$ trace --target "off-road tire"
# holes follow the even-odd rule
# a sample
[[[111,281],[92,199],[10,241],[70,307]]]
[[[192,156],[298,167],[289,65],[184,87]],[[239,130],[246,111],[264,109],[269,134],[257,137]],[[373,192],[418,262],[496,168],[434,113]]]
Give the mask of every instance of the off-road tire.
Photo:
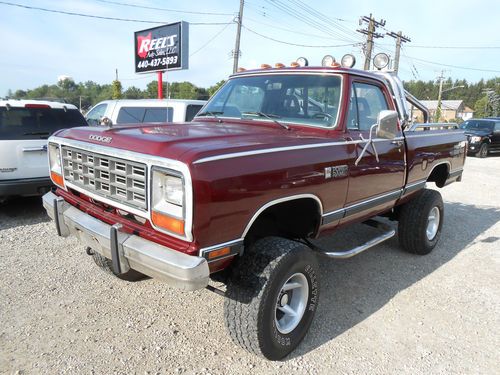
[[[435,190],[425,189],[410,201],[403,205],[400,210],[398,228],[399,242],[401,247],[408,252],[420,255],[425,255],[431,252],[434,248],[439,240],[443,223],[444,215],[444,207],[441,194]],[[428,224],[429,215],[434,207],[437,207],[439,211],[439,222],[437,232],[433,238],[429,239],[426,233]]]
[[[278,360],[286,356],[296,348],[305,336],[313,319],[318,302],[319,294],[318,267],[316,257],[308,247],[300,243],[282,238],[276,237],[268,237],[259,240],[247,250],[233,270],[227,286],[227,296],[224,306],[225,324],[233,341],[248,351],[271,360]],[[307,301],[305,305],[305,310],[299,323],[292,331],[286,334],[281,333],[277,328],[276,313],[277,301],[283,286],[291,276],[301,273],[307,281]]]
[[[480,158],[486,158],[488,155],[489,150],[487,149],[489,148],[487,143],[482,143],[479,150],[476,154],[477,157]]]
[[[105,272],[112,275],[117,277],[123,280],[134,282],[134,281],[138,281],[147,277],[147,276],[137,271],[131,269],[125,273],[119,274],[115,274],[113,270],[112,264],[112,260],[105,257],[94,251],[92,257],[95,263]]]

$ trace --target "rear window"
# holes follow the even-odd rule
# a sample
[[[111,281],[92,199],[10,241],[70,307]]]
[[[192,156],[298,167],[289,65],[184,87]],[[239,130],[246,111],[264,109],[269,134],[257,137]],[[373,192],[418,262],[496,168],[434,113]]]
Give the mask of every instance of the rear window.
[[[202,106],[203,105],[195,105],[191,104],[193,105],[188,105],[186,109],[186,114],[185,121],[187,122],[191,122],[198,112],[201,110]]]
[[[155,122],[173,122],[173,107],[122,107],[119,111],[117,118],[117,123],[132,123]]]
[[[46,139],[56,131],[61,129],[82,126],[88,126],[82,114],[78,110],[74,109],[34,108],[27,108],[11,107],[8,111],[6,107],[0,107],[0,139],[6,140],[19,139]]]

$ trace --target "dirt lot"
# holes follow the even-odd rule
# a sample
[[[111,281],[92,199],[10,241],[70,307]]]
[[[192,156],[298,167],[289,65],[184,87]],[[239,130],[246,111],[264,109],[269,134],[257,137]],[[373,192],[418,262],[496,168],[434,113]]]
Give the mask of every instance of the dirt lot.
[[[420,257],[400,252],[395,238],[354,258],[343,261],[322,261],[322,285],[320,305],[310,332],[298,349],[283,361],[273,363],[250,355],[232,344],[223,324],[222,297],[206,291],[182,292],[153,280],[128,283],[109,276],[98,269],[76,240],[58,238],[38,199],[17,200],[0,207],[0,373],[65,373],[128,374],[183,373],[188,374],[301,373],[458,374],[498,374],[500,337],[500,156],[484,159],[468,158],[463,183],[450,185],[441,191],[446,202],[443,234],[440,243],[431,255]]]

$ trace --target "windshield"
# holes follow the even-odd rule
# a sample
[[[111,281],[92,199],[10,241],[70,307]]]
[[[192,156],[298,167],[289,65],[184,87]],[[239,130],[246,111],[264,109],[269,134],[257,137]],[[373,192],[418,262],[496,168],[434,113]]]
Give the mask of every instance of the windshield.
[[[0,139],[46,139],[57,130],[61,129],[87,125],[83,116],[77,109],[34,108],[12,107],[8,109],[5,107],[0,107]]]
[[[461,124],[460,128],[462,129],[471,130],[493,131],[494,123],[488,121],[472,120],[468,120]]]
[[[341,90],[341,78],[337,76],[313,74],[266,74],[258,76],[232,78],[214,95],[206,106],[197,116],[208,116],[220,118],[234,118],[249,119],[261,121],[269,121],[276,120],[280,123],[291,123],[319,127],[332,127],[336,126]]]

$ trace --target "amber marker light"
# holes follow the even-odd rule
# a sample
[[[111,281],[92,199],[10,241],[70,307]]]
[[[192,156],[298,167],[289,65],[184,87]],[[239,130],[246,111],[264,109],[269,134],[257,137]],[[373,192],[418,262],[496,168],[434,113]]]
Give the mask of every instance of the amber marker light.
[[[221,257],[227,255],[231,254],[229,253],[231,252],[229,247],[226,247],[224,248],[212,251],[209,253],[208,254],[208,259],[212,259]]]
[[[156,211],[152,211],[151,217],[153,224],[157,226],[165,229],[172,232],[180,235],[184,235],[184,221],[180,219],[175,218],[160,213]]]
[[[242,67],[239,67],[237,70],[237,72],[242,72],[246,71],[246,69]]]
[[[275,68],[285,68],[285,65],[282,63],[276,63],[275,66]]]
[[[294,68],[300,67],[300,64],[294,61],[295,62],[293,62],[289,65]]]
[[[272,68],[272,66],[268,64],[261,64],[261,69],[268,69]]]
[[[61,187],[65,186],[64,185],[63,177],[60,175],[52,171],[50,175],[51,178],[53,182],[57,185]]]

